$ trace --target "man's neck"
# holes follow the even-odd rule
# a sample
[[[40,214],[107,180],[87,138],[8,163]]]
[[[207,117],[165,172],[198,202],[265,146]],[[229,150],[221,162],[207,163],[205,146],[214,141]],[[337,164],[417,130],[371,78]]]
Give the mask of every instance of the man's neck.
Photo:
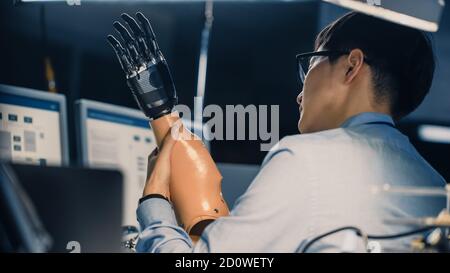
[[[378,113],[387,115],[392,116],[389,105],[386,103],[372,103],[367,100],[359,101],[353,100],[351,104],[343,108],[344,109],[340,114],[336,115],[336,126],[339,127],[347,120],[350,118],[363,113]]]

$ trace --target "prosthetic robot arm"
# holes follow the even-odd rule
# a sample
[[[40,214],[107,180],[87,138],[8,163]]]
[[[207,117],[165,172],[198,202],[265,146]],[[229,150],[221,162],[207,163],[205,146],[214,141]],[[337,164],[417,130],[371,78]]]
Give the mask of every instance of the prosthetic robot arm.
[[[138,12],[136,15],[137,21],[127,14],[122,14],[122,18],[127,24],[132,34],[120,23],[116,21],[113,25],[123,39],[123,45],[112,35],[108,35],[108,40],[114,50],[125,73],[128,85],[139,107],[149,119],[159,146],[165,136],[173,126],[181,124],[180,118],[171,111],[177,103],[177,97],[175,87],[166,61],[156,41],[155,35],[148,20],[143,14]],[[229,210],[222,196],[221,189],[221,183],[222,177],[209,153],[202,142],[184,127],[182,135],[190,137],[183,137],[177,141],[172,151],[171,160],[171,166],[170,199],[174,206],[179,223],[195,240],[199,236],[207,225],[218,218],[229,214]]]

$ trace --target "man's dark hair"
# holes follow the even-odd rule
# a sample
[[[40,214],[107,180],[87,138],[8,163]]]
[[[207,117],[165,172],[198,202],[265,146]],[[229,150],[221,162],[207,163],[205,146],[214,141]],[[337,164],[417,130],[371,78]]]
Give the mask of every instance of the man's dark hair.
[[[373,76],[373,81],[376,93],[375,97],[377,102],[386,101],[390,103],[392,116],[396,119],[400,119],[415,110],[422,102],[429,91],[432,83],[435,67],[435,61],[430,39],[426,34],[421,31],[355,12],[350,12],[329,25],[319,33],[316,39],[315,46],[316,50],[321,46],[327,50],[348,50],[359,49],[363,51],[369,62]],[[338,58],[330,58],[330,62],[334,62]]]

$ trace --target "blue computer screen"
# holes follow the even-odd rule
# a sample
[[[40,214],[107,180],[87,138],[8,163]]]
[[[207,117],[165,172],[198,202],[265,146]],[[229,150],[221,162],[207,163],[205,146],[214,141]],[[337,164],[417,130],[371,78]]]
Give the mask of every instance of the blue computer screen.
[[[24,163],[38,164],[43,165],[60,165],[66,162],[65,146],[63,128],[61,113],[62,105],[61,95],[54,95],[55,100],[39,98],[42,95],[45,97],[52,97],[53,94],[40,94],[44,92],[12,87],[0,86],[0,156],[2,160]]]

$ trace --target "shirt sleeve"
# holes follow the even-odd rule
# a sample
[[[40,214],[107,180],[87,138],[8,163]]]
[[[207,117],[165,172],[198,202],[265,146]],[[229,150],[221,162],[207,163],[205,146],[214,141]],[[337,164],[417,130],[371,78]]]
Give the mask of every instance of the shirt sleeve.
[[[177,225],[174,211],[170,203],[163,199],[151,198],[141,203],[137,211],[138,220],[142,230],[137,247],[137,252],[261,252],[276,251],[277,249],[284,250],[291,248],[293,252],[298,247],[297,242],[291,242],[293,246],[287,245],[290,241],[277,242],[276,239],[283,233],[279,231],[288,229],[287,225],[292,221],[288,211],[290,204],[286,195],[286,188],[298,178],[293,176],[289,162],[293,161],[292,152],[288,149],[276,149],[268,154],[259,173],[247,190],[236,202],[234,207],[229,216],[219,218],[206,228],[198,242],[194,245],[187,233]]]
[[[149,252],[153,253],[164,252],[168,253],[173,252],[191,252],[193,244],[189,236],[182,228],[178,226],[172,205],[166,200],[159,198],[151,198],[144,201],[138,206],[137,213],[137,218],[141,227],[141,231],[136,248],[137,252]]]

